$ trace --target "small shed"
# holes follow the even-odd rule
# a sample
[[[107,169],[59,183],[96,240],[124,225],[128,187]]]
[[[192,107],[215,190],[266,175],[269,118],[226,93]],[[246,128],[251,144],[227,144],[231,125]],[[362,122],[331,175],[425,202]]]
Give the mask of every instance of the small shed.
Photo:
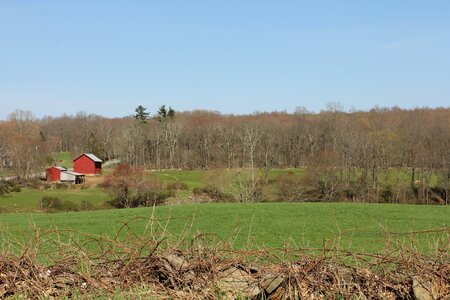
[[[102,160],[97,157],[93,154],[89,153],[84,153],[74,159],[74,172],[78,173],[87,174],[101,174],[102,172]]]
[[[53,166],[46,169],[46,180],[49,181],[60,181],[61,179],[61,172],[63,171],[67,171],[67,169],[63,167],[57,166]]]
[[[70,182],[75,184],[79,184],[84,182],[85,178],[85,175],[80,173],[75,172],[66,170],[61,172],[61,182]]]

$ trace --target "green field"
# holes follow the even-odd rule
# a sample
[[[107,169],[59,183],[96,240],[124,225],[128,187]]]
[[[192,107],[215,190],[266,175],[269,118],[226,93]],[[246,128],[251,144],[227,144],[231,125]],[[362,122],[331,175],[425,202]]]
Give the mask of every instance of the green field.
[[[253,248],[270,248],[287,246],[294,247],[310,247],[337,246],[348,250],[375,252],[384,249],[389,239],[409,242],[415,240],[423,251],[434,246],[438,238],[448,239],[448,233],[417,233],[424,231],[449,228],[450,224],[450,208],[441,206],[425,206],[336,203],[255,203],[253,204],[194,204],[156,207],[154,211],[150,208],[93,211],[87,212],[46,214],[42,213],[26,214],[21,213],[0,215],[0,224],[7,236],[17,238],[26,238],[34,225],[43,230],[51,228],[62,230],[78,231],[84,234],[95,234],[112,237],[127,220],[133,232],[139,235],[143,235],[153,212],[158,225],[165,226],[175,242],[185,232],[190,237],[200,232],[214,234],[220,239],[228,241],[237,249],[249,245]],[[8,241],[8,237],[3,237],[3,242]]]
[[[82,189],[73,187],[68,189],[35,189],[25,188],[20,192],[14,192],[1,196],[0,197],[0,210],[6,212],[32,212],[41,211],[39,206],[41,198],[45,196],[52,197],[57,197],[63,200],[70,201],[75,204],[79,204],[83,201],[87,201],[91,204],[93,209],[107,208],[107,201],[111,199],[110,195],[104,190],[98,187],[91,187]]]
[[[210,171],[198,170],[154,171],[155,175],[165,183],[184,182],[189,189],[185,191],[177,191],[175,199],[169,199],[167,203],[176,203],[171,200],[183,199],[184,205],[168,205],[155,208],[154,212],[159,224],[167,225],[172,240],[177,241],[183,233],[190,237],[200,232],[213,234],[237,248],[248,246],[255,248],[266,247],[281,247],[287,245],[294,247],[309,247],[318,248],[332,245],[356,251],[381,251],[389,240],[398,240],[407,242],[416,241],[423,251],[429,248],[440,237],[448,238],[448,228],[450,224],[450,208],[446,206],[434,206],[340,203],[284,203],[274,202],[277,198],[276,184],[271,181],[264,188],[265,200],[271,202],[245,204],[232,203],[192,204],[193,189],[204,187],[216,180],[229,180],[234,171],[226,170],[214,170]],[[23,188],[21,192],[13,192],[0,197],[0,217],[0,226],[3,230],[3,243],[7,243],[11,237],[27,240],[34,225],[43,230],[51,228],[80,232],[80,238],[85,234],[93,234],[113,236],[124,222],[131,221],[130,225],[133,232],[143,235],[153,208],[117,209],[105,209],[111,207],[108,203],[112,196],[99,186],[101,178],[94,184],[58,189],[56,184],[46,189],[37,189]],[[43,196],[56,197],[79,205],[84,201],[90,203],[93,211],[57,213],[42,213],[39,202]],[[304,173],[304,169],[274,169],[269,174],[269,180],[289,173],[301,177]],[[70,157],[70,153],[63,153],[58,157],[67,164]],[[445,234],[424,231],[446,230]]]
[[[67,168],[73,168],[73,160],[71,152],[58,152],[53,154],[53,159],[56,163],[56,165],[61,166],[63,166]]]

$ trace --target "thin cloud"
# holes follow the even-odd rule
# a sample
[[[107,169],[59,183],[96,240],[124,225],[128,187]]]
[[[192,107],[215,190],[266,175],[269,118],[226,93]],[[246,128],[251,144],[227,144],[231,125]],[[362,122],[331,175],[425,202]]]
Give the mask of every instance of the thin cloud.
[[[394,49],[400,48],[414,41],[417,38],[406,38],[408,39],[403,39],[392,42],[381,46],[380,49],[382,51],[388,51]]]

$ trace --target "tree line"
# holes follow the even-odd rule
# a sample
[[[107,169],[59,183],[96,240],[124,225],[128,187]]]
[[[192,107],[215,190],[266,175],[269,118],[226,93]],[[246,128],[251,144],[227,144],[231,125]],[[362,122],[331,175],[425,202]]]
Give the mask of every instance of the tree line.
[[[131,165],[151,169],[184,169],[257,168],[267,172],[274,168],[293,168],[306,167],[313,187],[320,191],[322,199],[333,199],[344,196],[350,199],[384,199],[388,202],[399,202],[403,199],[413,199],[417,202],[426,203],[437,197],[440,202],[449,204],[450,150],[450,108],[419,108],[407,110],[396,107],[388,108],[375,107],[369,111],[344,111],[339,104],[331,103],[319,113],[312,113],[300,106],[294,113],[280,112],[262,112],[249,115],[227,115],[209,111],[176,112],[171,107],[162,106],[152,114],[143,106],[137,107],[134,115],[122,118],[106,118],[98,115],[82,113],[54,117],[34,118],[31,112],[17,111],[11,114],[7,121],[0,122],[0,154],[5,168],[6,157],[13,162],[11,167],[17,176],[27,177],[51,163],[51,152],[69,151],[76,155],[83,152],[91,152],[105,160],[116,158]]]

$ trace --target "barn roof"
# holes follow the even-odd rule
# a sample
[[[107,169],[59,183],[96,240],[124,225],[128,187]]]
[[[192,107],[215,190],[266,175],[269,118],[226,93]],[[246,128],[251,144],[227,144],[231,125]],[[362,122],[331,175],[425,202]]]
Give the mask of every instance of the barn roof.
[[[62,172],[70,175],[79,176],[83,176],[86,174],[78,173],[73,171],[69,171],[67,170]]]
[[[62,171],[66,171],[67,169],[67,168],[59,166],[52,166],[47,169],[54,168],[58,169]]]
[[[74,161],[78,159],[84,155],[91,159],[92,161],[97,162],[101,162],[103,161],[94,155],[95,154],[89,153],[84,153],[82,154],[76,158],[75,157]]]

